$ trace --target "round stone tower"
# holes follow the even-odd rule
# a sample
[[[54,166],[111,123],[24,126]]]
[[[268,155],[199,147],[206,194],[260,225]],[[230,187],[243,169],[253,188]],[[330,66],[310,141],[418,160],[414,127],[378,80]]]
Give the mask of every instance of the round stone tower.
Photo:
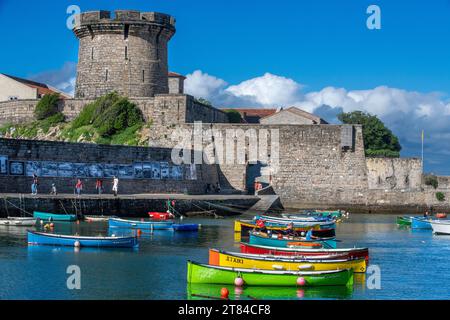
[[[112,18],[110,11],[97,11],[81,13],[73,31],[79,40],[79,51],[75,98],[95,98],[113,91],[129,97],[150,97],[156,94],[169,94],[168,81],[168,42],[175,33],[175,19],[169,15],[153,12],[144,12],[124,10],[117,10]]]

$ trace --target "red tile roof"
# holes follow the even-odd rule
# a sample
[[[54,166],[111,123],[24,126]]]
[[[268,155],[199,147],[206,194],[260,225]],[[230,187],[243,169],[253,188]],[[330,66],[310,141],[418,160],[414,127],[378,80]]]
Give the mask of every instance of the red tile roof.
[[[223,111],[227,111],[234,110],[240,113],[244,123],[259,123],[259,119],[269,116],[275,113],[276,113],[277,109],[269,109],[247,108],[227,108],[225,109],[220,109]]]
[[[58,93],[62,99],[70,98],[70,96],[46,84],[30,80],[17,77],[5,74],[2,74],[5,76],[30,87],[33,88],[37,89],[38,95],[40,97],[44,95],[49,94]]]

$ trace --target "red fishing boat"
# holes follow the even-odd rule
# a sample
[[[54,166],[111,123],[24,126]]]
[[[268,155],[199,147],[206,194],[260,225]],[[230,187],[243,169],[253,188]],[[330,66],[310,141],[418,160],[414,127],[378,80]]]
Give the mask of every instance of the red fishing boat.
[[[148,212],[149,217],[154,220],[169,220],[174,218],[174,216],[172,213],[168,212]]]
[[[240,242],[240,247],[241,253],[268,255],[291,256],[328,256],[331,258],[335,255],[342,259],[346,259],[365,258],[368,263],[369,260],[369,252],[368,248],[339,248],[335,249],[315,248],[302,248],[293,246],[285,248],[281,247],[273,247],[249,244]]]

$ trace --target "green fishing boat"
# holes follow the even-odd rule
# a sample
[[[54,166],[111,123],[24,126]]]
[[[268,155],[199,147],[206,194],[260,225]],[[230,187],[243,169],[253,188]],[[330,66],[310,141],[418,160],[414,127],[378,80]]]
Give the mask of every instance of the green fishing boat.
[[[187,299],[190,300],[221,299],[221,291],[224,287],[229,290],[229,300],[252,300],[256,299],[265,300],[287,300],[310,299],[347,299],[351,297],[353,292],[353,288],[349,286],[328,286],[303,288],[287,287],[250,287],[240,288],[233,285],[196,284],[191,283],[187,285]]]
[[[402,216],[398,216],[396,220],[397,224],[397,225],[402,226],[411,226],[411,217]]]
[[[244,286],[270,286],[287,287],[334,286],[353,286],[353,270],[349,269],[326,271],[284,271],[262,270],[222,267],[209,265],[188,261],[187,276],[188,283],[218,284],[233,285],[237,278],[242,278]]]

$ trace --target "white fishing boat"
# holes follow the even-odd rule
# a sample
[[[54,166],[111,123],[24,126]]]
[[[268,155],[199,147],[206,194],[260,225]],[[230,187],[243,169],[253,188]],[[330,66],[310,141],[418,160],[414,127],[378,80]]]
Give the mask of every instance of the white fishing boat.
[[[450,220],[432,220],[430,223],[434,234],[441,234],[450,235]]]
[[[110,217],[106,216],[101,216],[85,215],[84,218],[86,221],[91,222],[106,222],[108,221]]]
[[[23,217],[7,217],[9,218],[4,218],[0,219],[0,225],[9,226],[33,226],[36,224],[36,220],[35,218]]]

